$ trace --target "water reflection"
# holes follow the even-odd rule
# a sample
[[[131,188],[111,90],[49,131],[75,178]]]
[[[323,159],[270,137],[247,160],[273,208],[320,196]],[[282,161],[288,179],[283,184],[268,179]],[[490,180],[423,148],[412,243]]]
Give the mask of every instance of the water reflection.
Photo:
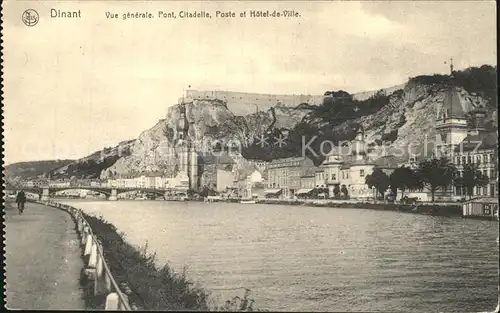
[[[496,306],[498,290],[498,246],[495,240],[498,234],[498,226],[495,222],[366,210],[266,205],[247,205],[216,203],[188,203],[153,201],[135,201],[101,202],[69,201],[88,212],[103,216],[124,232],[131,243],[142,246],[147,240],[149,248],[156,250],[159,261],[167,261],[178,270],[187,264],[190,277],[224,300],[242,292],[242,288],[251,288],[257,307],[273,310],[304,311],[447,311],[469,311],[492,310]]]

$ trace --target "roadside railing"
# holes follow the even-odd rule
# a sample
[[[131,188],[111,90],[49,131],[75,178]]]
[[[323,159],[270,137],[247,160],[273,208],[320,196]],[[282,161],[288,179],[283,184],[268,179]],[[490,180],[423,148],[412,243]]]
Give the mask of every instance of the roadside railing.
[[[95,236],[89,224],[83,216],[81,210],[65,204],[49,201],[44,203],[63,210],[72,215],[77,225],[77,229],[81,239],[80,244],[83,249],[84,260],[88,260],[85,265],[85,273],[94,283],[94,295],[106,295],[105,310],[131,311],[128,297],[121,289],[113,277],[108,265],[105,261],[102,244],[99,239]]]

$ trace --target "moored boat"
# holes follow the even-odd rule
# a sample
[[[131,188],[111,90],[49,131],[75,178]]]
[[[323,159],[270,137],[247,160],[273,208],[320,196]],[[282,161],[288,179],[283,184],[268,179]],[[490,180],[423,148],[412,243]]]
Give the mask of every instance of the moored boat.
[[[241,200],[240,203],[243,204],[254,204],[257,202],[254,200]]]

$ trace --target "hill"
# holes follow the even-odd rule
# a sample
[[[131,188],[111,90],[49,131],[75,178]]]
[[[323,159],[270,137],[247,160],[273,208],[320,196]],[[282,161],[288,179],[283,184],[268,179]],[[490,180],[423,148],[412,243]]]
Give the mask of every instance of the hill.
[[[5,174],[6,180],[24,179],[33,178],[43,175],[53,170],[69,164],[75,160],[46,160],[44,161],[37,161],[21,162],[15,163],[5,166]]]

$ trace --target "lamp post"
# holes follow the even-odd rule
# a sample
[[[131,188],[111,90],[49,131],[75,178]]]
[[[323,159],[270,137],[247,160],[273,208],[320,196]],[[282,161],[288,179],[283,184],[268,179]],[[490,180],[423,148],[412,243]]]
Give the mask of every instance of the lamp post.
[[[375,186],[372,186],[372,188],[374,200],[376,202],[377,199],[376,194],[376,190]]]

